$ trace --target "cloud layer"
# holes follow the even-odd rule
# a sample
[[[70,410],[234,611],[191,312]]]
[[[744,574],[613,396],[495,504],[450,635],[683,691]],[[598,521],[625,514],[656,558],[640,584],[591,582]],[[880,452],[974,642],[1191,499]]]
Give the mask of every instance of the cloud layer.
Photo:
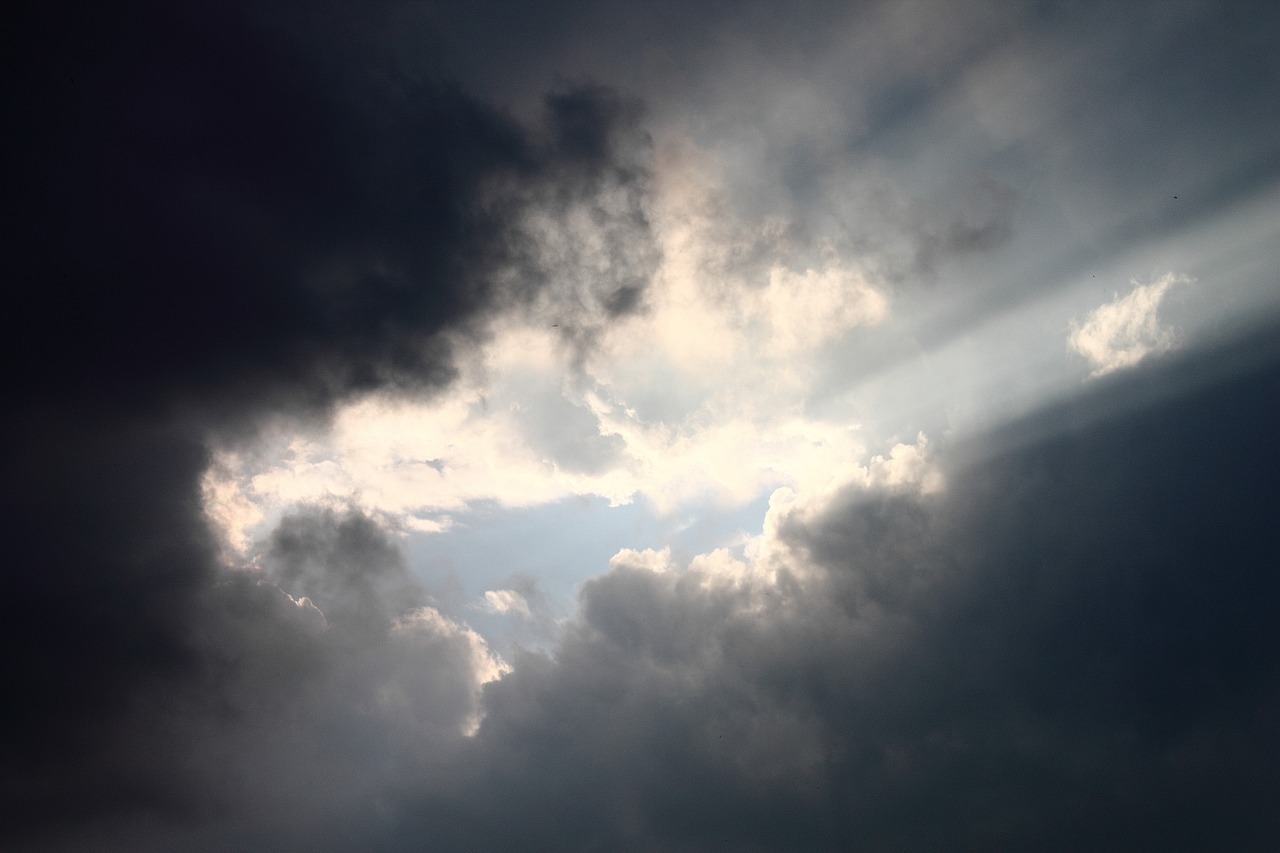
[[[813,4],[803,14],[715,5],[492,7],[138,2],[109,8],[60,2],[19,10],[9,29],[10,289],[3,346],[7,417],[0,431],[5,583],[0,609],[5,847],[34,850],[761,849],[1269,849],[1278,839],[1277,484],[1274,216],[1274,6],[1131,5],[1113,13],[1052,6]],[[577,614],[556,627],[536,579],[512,573],[483,598],[486,612],[527,620],[547,653],[517,649],[505,659],[427,590],[399,548],[405,529],[442,531],[477,498],[530,507],[567,495],[647,496],[661,512],[698,500],[737,506],[774,490],[758,537],[683,559],[671,548],[623,549],[581,588]],[[1169,343],[1156,311],[1172,277],[1101,306],[1091,265],[1183,271],[1233,297],[1201,324],[1252,316],[1254,336],[1144,361]],[[960,444],[947,430],[964,408],[1033,414]],[[1105,377],[1037,412],[1083,374],[1061,350],[1071,316],[1073,346]],[[856,426],[871,409],[883,419],[872,442]],[[589,80],[628,81],[638,98]]]
[[[588,208],[609,250],[629,259],[620,279],[575,292],[564,311],[623,315],[642,300],[648,237],[637,200],[644,194],[644,138],[621,99],[602,87],[556,91],[534,124],[523,124],[439,81],[408,79],[339,30],[308,38],[277,30],[238,4],[135,4],[113,12],[61,7],[25,11],[14,24],[13,120],[26,129],[15,142],[13,203],[26,212],[15,229],[14,291],[6,337],[6,391],[14,414],[3,430],[4,517],[12,532],[3,610],[4,681],[25,698],[6,707],[6,730],[24,735],[7,743],[2,788],[22,816],[11,832],[40,833],[97,819],[186,810],[220,799],[170,785],[178,763],[221,760],[171,752],[187,717],[177,708],[225,705],[223,659],[235,671],[257,630],[302,647],[316,607],[224,571],[202,512],[202,480],[213,446],[246,438],[276,417],[297,423],[325,416],[337,400],[376,392],[437,390],[453,378],[455,356],[483,333],[483,320],[500,310],[523,311],[549,286],[529,243],[529,218]],[[281,664],[280,684],[308,666],[305,659]]]
[[[108,849],[230,848],[393,849],[429,844],[449,849],[559,848],[664,849],[900,849],[1262,848],[1280,831],[1274,815],[1277,666],[1278,544],[1271,527],[1280,472],[1267,452],[1280,380],[1274,348],[1254,340],[1237,349],[1165,364],[988,438],[947,471],[947,488],[926,493],[908,479],[800,503],[778,494],[762,534],[739,555],[719,550],[675,566],[669,553],[624,551],[582,590],[579,610],[549,657],[529,653],[501,662],[470,629],[439,616],[404,565],[388,532],[360,513],[309,510],[283,520],[258,572],[232,572],[206,591],[193,632],[202,666],[179,694],[156,682],[93,763],[113,780],[79,830],[60,808],[61,843]],[[1151,383],[1183,390],[1155,405],[1132,407],[1134,388]],[[1205,364],[1234,365],[1227,380],[1204,384]],[[524,600],[501,589],[494,607]]]

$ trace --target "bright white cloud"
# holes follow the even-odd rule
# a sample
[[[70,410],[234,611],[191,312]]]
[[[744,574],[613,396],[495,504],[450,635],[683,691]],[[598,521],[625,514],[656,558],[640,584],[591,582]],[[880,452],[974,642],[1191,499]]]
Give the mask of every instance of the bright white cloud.
[[[515,508],[538,505],[577,495],[597,495],[619,505],[643,495],[664,515],[691,503],[739,506],[780,485],[813,492],[853,477],[868,454],[854,417],[807,415],[815,380],[814,358],[821,349],[888,316],[890,302],[855,261],[828,247],[808,263],[797,263],[785,230],[777,221],[741,222],[726,210],[719,176],[690,142],[661,143],[651,219],[662,259],[645,299],[646,311],[599,327],[589,342],[547,319],[547,306],[494,321],[487,345],[460,366],[461,376],[446,394],[429,401],[364,400],[341,408],[326,435],[292,436],[285,451],[262,465],[263,453],[222,457],[209,473],[206,490],[210,516],[240,551],[252,540],[251,531],[296,502],[340,501],[400,519],[405,528],[422,532],[445,531],[456,514],[480,500]],[[609,245],[590,240],[585,220],[565,262],[576,270],[608,267],[583,256],[608,253]]]
[[[519,592],[509,589],[489,590],[484,593],[484,600],[481,608],[488,612],[498,614],[512,614],[526,616],[530,616],[530,610],[527,600]]]
[[[749,608],[761,607],[777,582],[779,569],[784,569],[793,578],[803,578],[812,572],[811,558],[802,550],[797,551],[782,531],[785,521],[819,525],[823,516],[848,498],[849,489],[920,496],[940,492],[944,486],[942,477],[931,463],[927,438],[921,434],[914,444],[898,444],[886,455],[876,455],[864,466],[845,469],[840,477],[831,479],[820,489],[795,489],[783,486],[771,494],[761,533],[740,542],[740,549],[719,548],[692,556],[684,570],[676,564],[670,548],[618,551],[609,562],[610,571],[642,569],[659,574],[689,572],[703,589],[730,587],[753,592],[746,600]]]
[[[1160,303],[1172,285],[1190,283],[1189,277],[1168,273],[1150,284],[1142,285],[1133,280],[1133,290],[1123,297],[1119,296],[1089,313],[1082,323],[1074,324],[1068,339],[1071,349],[1088,359],[1094,367],[1094,377],[1135,365],[1150,354],[1166,351],[1174,345],[1174,332],[1161,326],[1158,315]]]
[[[244,468],[244,462],[234,453],[225,453],[211,465],[202,478],[202,498],[206,513],[214,530],[221,532],[224,539],[223,546],[230,554],[246,552],[250,544],[248,532],[264,520],[264,514],[260,506],[247,496],[237,481],[237,473]]]
[[[858,325],[873,324],[883,319],[888,314],[888,301],[884,295],[870,286],[864,278],[855,272],[836,265],[821,270],[807,269],[802,275],[778,266],[770,270],[768,287],[751,302],[751,310],[767,319],[772,331],[770,344],[776,353],[784,355],[823,345]]]
[[[784,223],[767,215],[751,221],[735,212],[715,159],[687,140],[659,140],[649,220],[662,253],[641,312],[597,325],[582,334],[548,322],[548,305],[494,319],[483,348],[463,352],[459,378],[446,392],[428,401],[367,399],[341,407],[325,433],[273,437],[281,452],[247,448],[219,457],[205,479],[208,516],[240,554],[289,506],[302,502],[351,504],[419,533],[444,532],[477,502],[521,509],[590,494],[620,506],[642,496],[664,517],[694,506],[736,508],[781,488],[810,501],[846,486],[940,485],[928,464],[924,437],[898,444],[898,429],[947,431],[971,411],[993,420],[1075,384],[1075,370],[1032,329],[1058,327],[1066,302],[1030,302],[917,359],[909,351],[866,380],[833,393],[832,381],[855,356],[858,334],[892,319],[902,340],[914,337],[910,319],[890,318],[891,303],[872,268],[826,244],[801,244]],[[1170,287],[1189,278],[1170,274],[1092,311],[1070,331],[1069,347],[1089,360],[1098,376],[1172,346],[1173,334],[1161,326],[1156,310]],[[565,263],[586,264],[581,255],[608,251],[584,236]],[[918,415],[936,410],[946,417],[921,424]],[[877,438],[872,443],[861,429],[864,413]]]

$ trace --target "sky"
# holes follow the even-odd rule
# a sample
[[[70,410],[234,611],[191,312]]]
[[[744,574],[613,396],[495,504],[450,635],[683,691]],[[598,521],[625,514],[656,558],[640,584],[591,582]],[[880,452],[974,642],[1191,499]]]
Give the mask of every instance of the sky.
[[[6,28],[8,280],[5,332],[3,680],[5,691],[0,842],[9,850],[1264,850],[1280,845],[1280,246],[1280,6],[1258,2],[385,2],[30,4]]]

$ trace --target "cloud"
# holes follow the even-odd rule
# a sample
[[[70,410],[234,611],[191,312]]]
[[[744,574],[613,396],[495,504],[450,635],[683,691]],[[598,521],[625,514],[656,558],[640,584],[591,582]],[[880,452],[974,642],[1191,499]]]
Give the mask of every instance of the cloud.
[[[980,442],[965,465],[918,438],[874,456],[850,409],[814,399],[813,357],[854,375],[869,368],[838,346],[875,329],[890,337],[971,321],[977,311],[890,327],[910,298],[887,286],[942,258],[988,258],[1015,245],[1012,185],[1042,234],[1068,232],[1067,255],[1106,229],[1108,248],[1238,199],[1274,174],[1273,69],[1258,8],[1211,12],[1140,5],[1105,19],[1030,6],[1014,15],[950,4],[942,15],[888,3],[824,14],[586,10],[572,3],[458,12],[435,7],[136,3],[118,7],[49,3],[16,12],[9,38],[10,252],[0,473],[6,573],[0,612],[6,741],[0,769],[4,846],[32,850],[919,848],[1267,847],[1275,837],[1275,656],[1275,488],[1275,332],[1245,343],[1250,359],[1211,353],[1146,365],[1033,422]],[[440,528],[477,496],[534,503],[568,493],[740,502],[777,486],[759,538],[683,560],[672,547],[623,551],[589,583],[549,654],[517,649],[504,661],[472,627],[447,617],[406,566],[397,541],[404,528]],[[592,57],[672,98],[660,109],[594,84],[566,84]],[[547,621],[535,581],[513,576],[489,592]],[[1192,214],[1149,202],[1173,175],[1193,188]],[[464,84],[436,71],[469,68]]]
[[[422,523],[486,500],[517,507],[546,503],[571,495],[598,495],[620,504],[645,496],[665,515],[697,501],[737,507],[782,484],[811,489],[820,480],[841,480],[866,456],[854,418],[839,410],[819,419],[805,414],[814,386],[813,360],[830,347],[886,320],[890,299],[857,262],[829,248],[813,264],[792,269],[797,247],[771,223],[745,224],[723,209],[716,176],[683,139],[660,142],[649,196],[629,208],[644,212],[656,255],[642,309],[624,317],[585,307],[585,289],[613,276],[610,251],[565,220],[546,221],[531,232],[523,219],[518,230],[533,257],[522,264],[549,279],[531,312],[495,319],[484,342],[456,361],[458,375],[449,390],[425,401],[364,399],[339,407],[328,430],[265,435],[261,450],[222,453],[209,482],[211,516],[241,545],[292,501],[319,501],[333,495]],[[533,204],[537,217],[565,215],[586,229],[600,218],[585,204],[570,208]]]
[[[1157,313],[1160,304],[1171,286],[1191,283],[1189,277],[1168,273],[1145,286],[1133,280],[1133,289],[1123,297],[1119,296],[1089,313],[1081,324],[1073,324],[1068,340],[1071,349],[1088,359],[1095,366],[1092,375],[1096,377],[1135,365],[1151,354],[1164,352],[1173,347],[1175,340],[1173,333],[1160,325]]]
[[[551,286],[537,221],[578,222],[574,236],[585,254],[557,268],[621,267],[555,297],[569,313],[619,306],[618,287],[629,288],[628,304],[642,301],[653,249],[641,208],[646,185],[644,139],[636,124],[638,108],[600,86],[552,92],[528,126],[442,81],[406,78],[374,50],[329,33],[308,40],[283,36],[241,8],[183,10],[156,9],[143,28],[129,15],[110,23],[100,42],[71,34],[76,49],[64,70],[86,94],[28,99],[29,121],[49,126],[67,144],[25,154],[59,166],[54,186],[30,186],[32,210],[62,211],[57,227],[30,220],[24,238],[45,266],[32,269],[22,306],[29,321],[55,331],[26,342],[17,391],[40,400],[43,363],[62,364],[58,394],[92,394],[99,405],[178,400],[215,422],[267,411],[320,411],[350,393],[438,388],[452,377],[454,352],[495,308],[538,299]],[[34,58],[23,69],[36,93],[50,88]],[[294,20],[323,30],[323,18]]]
[[[507,589],[500,590],[489,590],[485,592],[483,608],[490,612],[500,614],[514,614],[528,617],[530,613],[529,604],[518,591]]]
[[[838,268],[829,268],[820,272],[809,268],[801,275],[776,267],[770,271],[768,286],[760,296],[762,307],[755,309],[765,317],[773,329],[769,345],[784,355],[799,349],[820,346],[855,326],[879,321],[886,315],[888,308],[886,298],[865,282]]]
[[[312,688],[331,698],[348,689],[368,708],[379,707],[353,661],[369,653],[369,679],[386,672],[421,727],[454,731],[472,719],[478,637],[463,627],[403,614],[405,606],[429,607],[368,530],[336,518],[285,520],[266,559],[270,573],[256,578],[227,569],[234,557],[210,530],[204,509],[213,507],[229,529],[252,522],[258,509],[221,487],[218,449],[254,453],[249,439],[274,425],[315,428],[340,401],[382,393],[439,393],[496,313],[528,311],[548,283],[523,247],[531,220],[591,210],[607,253],[627,266],[601,291],[577,291],[564,311],[619,316],[644,301],[646,224],[633,210],[645,194],[644,139],[618,98],[602,87],[562,87],[525,123],[441,80],[403,74],[383,48],[294,7],[255,11],[242,4],[138,4],[107,14],[73,7],[24,10],[15,22],[12,75],[15,162],[24,163],[10,200],[26,213],[13,233],[15,293],[7,316],[33,333],[6,335],[8,419],[0,455],[10,567],[0,618],[0,641],[20,652],[6,657],[0,676],[23,700],[4,709],[6,728],[28,733],[6,753],[0,786],[22,817],[4,832],[24,845],[96,824],[128,825],[158,811],[204,820],[259,775],[265,800],[244,814],[295,807],[284,779],[314,770],[318,785],[338,789],[350,759],[290,736],[285,708],[322,728],[326,705],[300,711],[289,691]],[[220,779],[202,772],[242,750],[261,753]],[[334,734],[366,745],[373,722]],[[336,668],[351,677],[342,686],[324,680]],[[414,655],[439,666],[413,670]],[[362,649],[330,649],[343,637]]]
[[[441,759],[440,753],[476,731],[481,687],[510,669],[472,629],[441,616],[408,570],[392,535],[367,515],[310,507],[284,518],[259,568],[223,571],[200,590],[199,606],[184,609],[182,669],[132,681],[127,714],[99,712],[92,734],[79,732],[69,711],[37,730],[71,738],[76,755],[56,763],[57,753],[7,769],[6,791],[23,815],[5,829],[8,840],[31,849],[76,849],[81,845],[143,849],[188,845],[195,849],[271,847],[284,841],[321,847],[334,843],[324,825],[328,814],[360,815],[390,780],[406,777]],[[139,594],[133,610],[139,629],[149,628],[137,606],[149,601]],[[97,642],[118,642],[113,634],[99,631]],[[80,612],[69,606],[58,624],[73,629],[64,617]],[[121,677],[118,663],[107,657],[115,678]],[[24,769],[23,785],[12,784],[18,769]]]
[[[1271,803],[1280,784],[1266,748],[1278,735],[1270,709],[1280,678],[1275,620],[1277,543],[1271,532],[1280,470],[1255,452],[1271,435],[1279,363],[1271,333],[1230,350],[1166,361],[989,436],[947,465],[945,486],[926,489],[908,475],[917,452],[907,445],[880,462],[884,474],[822,496],[776,495],[762,535],[739,553],[721,550],[678,563],[669,549],[623,550],[581,592],[578,610],[549,655],[524,651],[500,661],[474,632],[432,609],[378,522],[357,512],[317,507],[285,518],[258,571],[228,573],[207,598],[192,635],[206,668],[177,703],[155,694],[109,748],[113,778],[157,816],[145,823],[124,821],[118,804],[98,804],[118,849],[164,849],[180,842],[219,846],[395,849],[427,843],[444,848],[544,847],[829,849],[854,847],[1071,849],[1124,847],[1132,837],[1170,849],[1261,846],[1278,831]],[[1120,406],[1151,383],[1174,391],[1144,407]],[[519,583],[489,592],[494,602],[527,600]],[[1215,382],[1191,382],[1208,364],[1228,368]],[[142,765],[124,763],[123,750],[151,757]],[[1041,424],[1084,423],[1068,434]]]
[[[397,837],[426,837],[434,825],[427,815],[462,795],[470,808],[455,837],[495,848],[516,835],[535,846],[648,848],[873,849],[1125,847],[1133,838],[1180,850],[1228,839],[1238,848],[1262,844],[1278,829],[1269,805],[1280,782],[1264,748],[1277,734],[1269,709],[1280,675],[1275,656],[1256,653],[1280,640],[1270,614],[1280,590],[1270,568],[1277,555],[1269,520],[1277,505],[1274,463],[1260,466],[1252,450],[1271,431],[1267,405],[1278,380],[1274,361],[1229,381],[1009,453],[996,444],[981,462],[951,469],[943,492],[849,490],[812,512],[775,511],[775,541],[744,562],[719,552],[677,567],[664,552],[624,552],[582,591],[579,619],[569,627],[553,659],[524,659],[485,691],[485,716],[470,760],[481,766],[472,788],[411,799]],[[1035,417],[1057,422],[1101,403],[1085,399]],[[1133,388],[1113,385],[1104,395],[1131,396]]]

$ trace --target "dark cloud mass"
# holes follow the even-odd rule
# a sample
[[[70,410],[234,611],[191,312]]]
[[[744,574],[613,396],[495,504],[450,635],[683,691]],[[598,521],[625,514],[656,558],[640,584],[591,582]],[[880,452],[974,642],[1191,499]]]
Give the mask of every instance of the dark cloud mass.
[[[1071,402],[973,442],[939,493],[849,491],[818,511],[780,513],[770,553],[749,570],[718,575],[706,561],[658,572],[635,554],[588,582],[550,657],[523,651],[505,667],[469,627],[442,617],[403,559],[392,523],[352,508],[300,507],[279,522],[254,566],[225,567],[203,515],[201,481],[214,449],[244,440],[273,419],[323,419],[337,403],[365,393],[434,393],[453,378],[453,357],[503,311],[550,318],[582,353],[618,318],[641,311],[660,255],[647,218],[650,154],[642,101],[595,84],[562,85],[544,98],[539,119],[520,119],[441,77],[412,72],[347,21],[347,4],[45,4],[17,13],[6,29],[7,195],[12,213],[4,335],[6,419],[0,435],[5,589],[0,604],[4,704],[0,844],[12,850],[1267,850],[1280,846],[1280,545],[1279,358],[1274,327],[1231,346],[1189,352],[1094,386]],[[1022,198],[993,180],[921,226],[935,255],[982,253],[1005,244]],[[585,470],[605,465],[617,449],[605,436],[563,447],[577,410],[532,425],[544,449]],[[1200,133],[1168,156],[1196,155]]]
[[[563,642],[556,662],[516,661],[514,674],[486,688],[486,720],[474,747],[485,773],[472,795],[480,804],[467,831],[494,849],[517,845],[637,849],[1267,849],[1279,838],[1276,701],[1280,687],[1276,514],[1280,504],[1274,439],[1280,377],[1273,345],[1265,365],[1221,383],[952,471],[944,495],[852,495],[813,518],[787,516],[780,535],[796,554],[777,563],[777,582],[716,583],[697,571],[659,573],[622,564],[583,589],[581,619]],[[1185,365],[1101,390],[1112,403],[1133,394],[1135,382],[1176,380]],[[1091,399],[1043,416],[1058,425],[1108,400]],[[1016,427],[1044,436],[1042,422]]]
[[[346,393],[394,386],[433,386],[449,378],[448,345],[435,337],[510,294],[495,293],[494,271],[524,262],[519,225],[531,202],[549,209],[590,204],[606,174],[615,186],[643,182],[642,163],[613,161],[636,119],[607,88],[571,90],[547,97],[546,131],[530,131],[447,83],[407,79],[386,56],[358,54],[336,37],[305,44],[254,27],[248,14],[211,7],[177,10],[158,3],[155,8],[44,15],[56,33],[21,32],[31,59],[19,67],[17,124],[37,131],[19,141],[16,182],[28,213],[15,236],[28,286],[17,291],[7,336],[18,391],[37,400],[80,392],[110,406],[190,400],[225,417],[270,407],[321,407]],[[511,270],[513,288],[534,288],[541,270],[525,265]],[[639,211],[628,208],[631,239],[644,224]],[[604,306],[618,303],[616,287],[598,297]],[[61,369],[52,389],[44,371],[53,363]],[[641,289],[642,269],[625,283]]]
[[[183,759],[163,731],[165,691],[215,703],[220,686],[203,629],[225,639],[239,622],[288,644],[290,622],[275,632],[256,623],[285,608],[275,596],[219,569],[201,511],[200,483],[211,443],[248,435],[269,417],[316,417],[349,395],[388,390],[429,392],[451,379],[451,350],[482,333],[483,320],[497,309],[531,303],[548,279],[525,248],[527,217],[592,205],[603,186],[626,197],[594,217],[619,253],[625,240],[648,242],[643,214],[644,148],[631,107],[606,88],[565,89],[548,97],[541,125],[525,126],[444,81],[407,78],[393,62],[321,15],[241,4],[129,4],[112,8],[56,3],[20,11],[6,29],[8,146],[7,195],[14,211],[4,335],[7,417],[3,445],[8,589],[2,607],[5,681],[20,700],[7,704],[3,791],[18,817],[7,830],[25,837],[94,820],[192,808],[173,779]],[[641,302],[645,270],[635,266],[620,288],[579,289],[578,302],[615,314]],[[329,576],[285,561],[281,583]]]
[[[26,840],[54,839],[49,849],[510,849],[1269,849],[1279,834],[1276,701],[1280,690],[1276,516],[1280,471],[1270,447],[1280,415],[1280,359],[1267,338],[1149,369],[977,443],[939,494],[852,491],[816,514],[794,511],[781,515],[773,554],[747,574],[717,575],[705,563],[658,572],[644,556],[625,557],[583,588],[579,611],[550,658],[524,653],[504,679],[479,687],[487,652],[474,634],[433,614],[384,529],[360,513],[314,508],[285,519],[267,547],[263,574],[224,573],[187,612],[188,669],[182,682],[148,680],[132,694],[129,714],[35,790],[27,777],[17,801],[45,809]],[[1174,392],[1138,408],[1131,401],[1150,383]]]

